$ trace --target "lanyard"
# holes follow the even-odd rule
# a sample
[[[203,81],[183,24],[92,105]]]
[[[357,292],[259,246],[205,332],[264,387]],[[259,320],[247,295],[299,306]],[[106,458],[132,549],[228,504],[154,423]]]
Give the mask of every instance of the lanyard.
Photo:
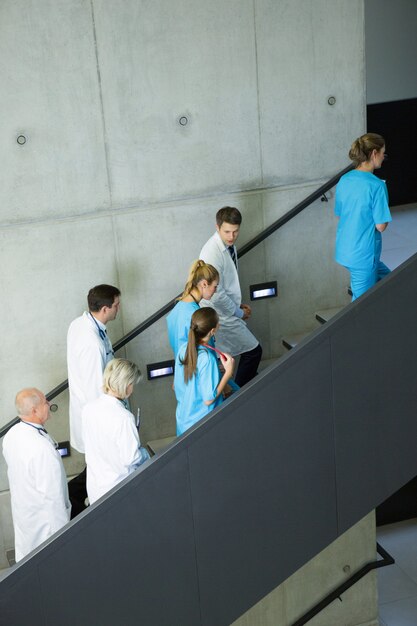
[[[211,346],[207,343],[202,343],[199,345],[201,345],[215,352],[221,356],[225,361],[226,359],[226,357],[224,353],[223,353],[218,349],[212,346]]]
[[[100,327],[97,321],[94,316],[90,313],[89,313],[91,318],[95,324],[97,328],[100,338],[104,341],[106,341],[106,334],[104,330]]]
[[[54,447],[57,451],[59,445],[51,436],[46,430],[45,428],[36,426],[35,425],[30,423],[23,420],[21,420],[20,423],[31,427],[35,429],[40,435],[48,440]]]
[[[106,332],[100,327],[97,321],[90,311],[89,314],[91,318],[96,326],[100,337],[104,343],[104,345],[106,352],[106,358],[109,354],[110,355],[114,356],[114,352],[112,348],[111,344]]]

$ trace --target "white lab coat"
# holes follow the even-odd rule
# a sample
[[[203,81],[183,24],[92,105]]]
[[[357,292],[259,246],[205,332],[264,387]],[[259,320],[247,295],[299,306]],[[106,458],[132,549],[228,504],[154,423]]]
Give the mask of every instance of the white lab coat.
[[[229,353],[233,356],[252,350],[258,345],[258,341],[248,328],[244,320],[235,315],[235,310],[241,306],[241,292],[238,274],[236,267],[227,248],[216,230],[214,235],[208,240],[201,250],[199,258],[212,265],[218,270],[220,279],[217,291],[209,301],[205,300],[200,300],[200,306],[213,306],[219,315],[220,328],[216,333],[216,346],[222,351]],[[236,260],[237,255],[235,247]]]
[[[114,358],[110,340],[106,334],[106,339],[101,338],[96,324],[88,312],[84,312],[82,316],[75,319],[70,325],[67,337],[67,360],[70,403],[69,408],[71,445],[80,452],[84,453],[84,445],[82,439],[81,415],[83,407],[89,402],[99,397],[102,392],[104,370],[107,363]],[[105,332],[106,326],[97,320],[96,321],[100,328]]]
[[[8,476],[11,495],[11,504],[15,538],[16,561],[20,560],[67,523],[70,519],[71,506],[68,495],[67,480],[61,457],[48,435],[38,430],[39,426],[20,422],[11,428],[5,436],[3,442],[3,452],[8,468]]]
[[[85,455],[87,467],[87,493],[91,504],[111,489],[136,469],[144,460],[139,449],[140,441],[133,414],[127,410],[121,401],[114,397],[103,393],[99,398],[87,404],[82,411],[83,438],[85,446]]]

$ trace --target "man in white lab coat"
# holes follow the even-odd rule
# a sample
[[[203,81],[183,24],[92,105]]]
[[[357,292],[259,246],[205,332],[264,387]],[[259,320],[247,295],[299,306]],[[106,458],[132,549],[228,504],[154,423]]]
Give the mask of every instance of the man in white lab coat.
[[[102,395],[103,375],[106,364],[114,358],[111,342],[107,335],[106,324],[116,318],[120,304],[120,292],[118,288],[113,286],[103,284],[93,287],[88,294],[88,310],[70,324],[67,337],[67,355],[68,377],[70,400],[70,435],[71,445],[81,453],[85,452],[82,437],[81,415],[84,405]]]
[[[19,392],[16,397],[16,407],[21,421],[9,430],[3,439],[3,454],[7,463],[15,541],[15,553],[16,563],[66,524],[70,518],[71,505],[69,500],[66,476],[61,457],[56,448],[56,443],[49,435],[43,426],[49,417],[49,403],[42,392],[33,387]]]
[[[107,363],[114,358],[112,345],[107,333],[106,324],[116,318],[120,304],[120,290],[116,287],[104,283],[91,288],[87,296],[88,310],[70,324],[67,336],[67,356],[68,378],[70,401],[69,411],[70,415],[70,435],[71,445],[81,453],[85,452],[82,436],[82,411],[85,405],[102,395],[103,373]],[[71,481],[69,485],[71,499],[73,506],[73,517],[84,509],[84,502],[87,496],[85,469],[80,475]]]
[[[216,292],[209,301],[202,300],[199,306],[213,306],[219,315],[220,326],[216,334],[216,346],[221,350],[235,357],[240,355],[239,365],[234,380],[241,387],[255,376],[262,354],[262,349],[258,341],[248,328],[245,321],[251,317],[251,310],[250,306],[241,302],[241,292],[238,274],[238,262],[235,244],[238,237],[242,218],[240,211],[233,207],[224,207],[216,213],[216,231],[203,247],[199,258],[212,265],[219,271],[220,280]]]

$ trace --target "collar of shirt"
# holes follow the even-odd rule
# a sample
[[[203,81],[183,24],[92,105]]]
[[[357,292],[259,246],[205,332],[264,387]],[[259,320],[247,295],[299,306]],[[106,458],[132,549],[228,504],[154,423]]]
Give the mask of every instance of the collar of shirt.
[[[222,252],[227,252],[230,256],[229,248],[222,240],[217,230],[215,233],[215,235],[216,241],[219,248]],[[235,249],[235,247],[233,244],[233,248]]]
[[[106,333],[106,326],[91,313],[88,311],[86,311],[85,314],[89,319],[92,324],[94,324],[94,320],[102,331]]]
[[[21,420],[22,423],[25,423],[30,425],[39,430],[41,430],[46,431],[46,430],[42,424],[36,423],[31,422],[27,420]]]

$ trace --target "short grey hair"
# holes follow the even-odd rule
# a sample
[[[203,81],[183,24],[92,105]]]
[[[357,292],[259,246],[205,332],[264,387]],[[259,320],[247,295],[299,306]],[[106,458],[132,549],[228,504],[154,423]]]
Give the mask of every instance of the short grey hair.
[[[35,388],[25,388],[18,392],[15,399],[15,404],[17,412],[19,417],[23,417],[31,415],[32,409],[36,407],[41,403],[42,399],[42,392]]]
[[[108,363],[104,371],[103,378],[103,389],[106,394],[110,391],[116,394],[119,398],[123,399],[127,397],[127,390],[129,386],[137,384],[141,378],[141,372],[136,364],[126,359],[119,358],[115,358]]]

